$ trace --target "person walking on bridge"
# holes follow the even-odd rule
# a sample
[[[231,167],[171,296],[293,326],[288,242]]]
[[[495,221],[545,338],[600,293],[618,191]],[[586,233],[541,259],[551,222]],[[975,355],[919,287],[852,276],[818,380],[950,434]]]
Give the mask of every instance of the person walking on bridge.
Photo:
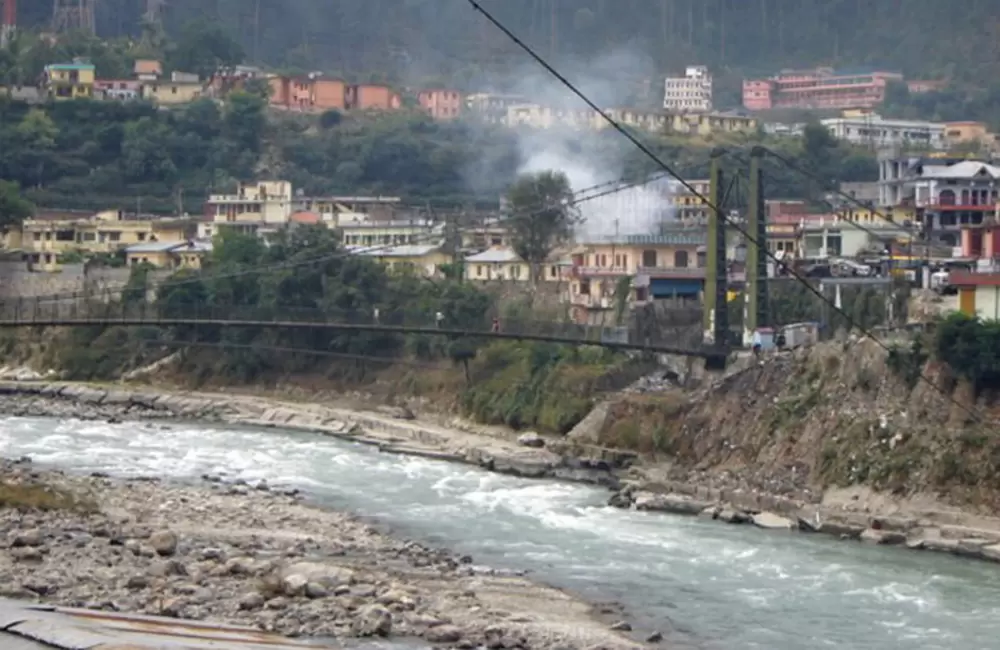
[[[444,316],[442,312],[438,311],[435,316],[436,325],[438,329],[441,329],[443,324]]]
[[[496,334],[500,332],[500,322],[499,317],[494,317],[492,320],[492,333]]]

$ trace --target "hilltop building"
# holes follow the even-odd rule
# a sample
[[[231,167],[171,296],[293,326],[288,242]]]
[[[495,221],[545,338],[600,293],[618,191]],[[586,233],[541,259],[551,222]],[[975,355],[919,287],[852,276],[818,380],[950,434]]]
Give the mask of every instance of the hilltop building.
[[[902,81],[903,77],[900,73],[869,69],[839,70],[823,67],[810,70],[784,70],[768,79],[743,80],[743,107],[752,111],[779,109],[832,109],[873,108],[883,103],[887,85],[892,81]]]
[[[684,77],[666,77],[665,84],[663,107],[665,111],[673,113],[700,112],[710,112],[713,107],[713,83],[712,76],[706,66],[687,66]]]

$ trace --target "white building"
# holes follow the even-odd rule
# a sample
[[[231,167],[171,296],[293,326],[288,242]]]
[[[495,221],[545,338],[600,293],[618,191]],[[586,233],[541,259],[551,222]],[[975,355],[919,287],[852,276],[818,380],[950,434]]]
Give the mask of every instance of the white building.
[[[696,112],[708,112],[712,111],[713,85],[712,77],[706,66],[687,66],[684,77],[666,77],[663,107],[666,111],[675,113]]]
[[[886,119],[876,114],[862,115],[825,119],[820,121],[834,137],[856,144],[870,147],[874,149],[893,146],[911,146],[929,150],[940,150],[947,149],[948,143],[945,136],[946,124],[923,121]]]

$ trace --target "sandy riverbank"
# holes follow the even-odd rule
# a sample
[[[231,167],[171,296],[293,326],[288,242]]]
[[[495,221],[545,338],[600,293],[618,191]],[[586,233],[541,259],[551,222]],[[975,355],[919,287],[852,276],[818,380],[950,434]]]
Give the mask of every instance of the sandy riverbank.
[[[429,642],[464,648],[642,648],[613,628],[623,614],[612,605],[597,609],[558,590],[474,566],[471,558],[462,558],[409,541],[394,539],[349,516],[308,506],[299,496],[278,487],[221,483],[214,479],[198,485],[173,485],[154,480],[118,480],[102,476],[79,476],[35,467],[28,461],[0,463],[0,494],[6,500],[32,502],[43,485],[78,498],[78,505],[44,512],[0,507],[0,541],[6,548],[0,556],[0,596],[31,599],[60,605],[247,624],[286,635],[334,637],[420,637]]]
[[[903,500],[860,487],[816,493],[806,489],[782,490],[783,494],[752,488],[728,477],[706,475],[679,481],[663,466],[637,463],[628,468],[627,455],[617,458],[600,450],[583,459],[563,449],[559,441],[534,440],[544,446],[525,446],[515,433],[492,428],[475,429],[456,422],[449,426],[417,419],[404,409],[390,408],[369,411],[236,394],[171,392],[158,390],[39,382],[0,382],[0,413],[110,419],[135,418],[188,418],[247,425],[307,430],[374,445],[386,452],[418,455],[480,466],[485,469],[530,477],[583,481],[604,485],[615,491],[609,504],[620,507],[711,518],[723,524],[751,524],[766,530],[827,534],[844,540],[895,546],[908,549],[941,552],[1000,563],[1000,519],[945,506],[930,497]]]

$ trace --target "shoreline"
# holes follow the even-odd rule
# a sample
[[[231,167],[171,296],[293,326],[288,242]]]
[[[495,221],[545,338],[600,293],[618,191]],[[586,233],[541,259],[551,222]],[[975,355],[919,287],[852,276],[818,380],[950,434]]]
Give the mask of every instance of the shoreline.
[[[828,491],[822,495],[798,493],[794,498],[719,482],[710,476],[696,482],[669,480],[656,467],[635,463],[633,455],[600,449],[586,457],[567,443],[531,434],[493,435],[421,420],[404,408],[353,409],[239,394],[182,392],[150,387],[109,386],[43,381],[0,381],[0,409],[15,414],[114,420],[125,418],[150,419],[180,419],[317,433],[377,447],[379,451],[472,465],[494,472],[528,478],[575,482],[605,487],[610,490],[609,506],[708,518],[723,523],[752,525],[765,530],[824,534],[844,540],[952,554],[960,557],[1000,563],[1000,520],[926,502],[911,504],[859,487]],[[2,402],[6,399],[21,405],[12,410]]]
[[[46,510],[0,507],[0,596],[60,606],[246,625],[290,637],[342,639],[421,640],[432,646],[505,649],[592,648],[638,650],[649,646],[626,636],[632,629],[627,614],[617,604],[586,602],[569,591],[531,580],[526,573],[474,565],[473,559],[386,531],[376,520],[320,507],[305,493],[276,486],[218,479],[115,478],[101,473],[84,474],[40,466],[28,459],[0,460],[0,487],[6,500],[26,489],[78,496],[77,505]]]

